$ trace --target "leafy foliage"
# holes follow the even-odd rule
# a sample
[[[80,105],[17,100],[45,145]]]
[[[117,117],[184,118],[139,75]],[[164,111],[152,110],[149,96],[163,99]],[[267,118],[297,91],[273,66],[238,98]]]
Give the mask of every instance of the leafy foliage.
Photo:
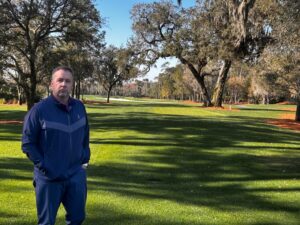
[[[98,63],[97,68],[97,72],[98,78],[100,82],[103,86],[107,92],[107,102],[109,102],[109,99],[112,88],[117,85],[121,85],[123,81],[127,81],[137,76],[140,70],[136,66],[135,58],[131,50],[123,48],[119,48],[112,46],[110,46],[102,51],[101,57]]]
[[[0,34],[0,59],[1,71],[11,77],[24,91],[27,99],[28,108],[32,107],[34,102],[37,85],[43,82],[50,72],[44,70],[46,64],[50,61],[51,51],[64,43],[72,41],[77,43],[81,42],[81,46],[89,45],[94,39],[94,37],[100,27],[101,21],[100,17],[92,2],[88,0],[79,1],[75,0],[41,1],[18,1],[2,0],[0,3]]]

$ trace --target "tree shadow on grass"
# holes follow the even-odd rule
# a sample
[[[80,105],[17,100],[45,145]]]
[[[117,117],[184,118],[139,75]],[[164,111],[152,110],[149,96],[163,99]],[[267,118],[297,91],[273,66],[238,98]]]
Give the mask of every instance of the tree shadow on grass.
[[[162,199],[173,201],[184,205],[203,206],[210,207],[218,210],[231,212],[248,210],[250,209],[272,211],[281,211],[298,214],[300,206],[290,205],[284,202],[275,203],[268,199],[260,196],[261,192],[267,194],[272,192],[281,193],[292,192],[296,197],[300,190],[300,187],[285,188],[267,187],[248,187],[249,183],[262,181],[263,182],[299,179],[299,174],[295,170],[300,166],[285,167],[284,173],[281,166],[264,163],[263,165],[256,161],[257,157],[242,156],[228,157],[218,157],[212,154],[206,153],[198,153],[198,158],[194,152],[191,156],[185,155],[177,151],[173,150],[168,152],[155,154],[153,151],[150,157],[133,157],[134,164],[108,163],[104,165],[91,165],[89,171],[89,175],[92,179],[89,183],[92,190],[102,190],[116,192],[123,195],[139,198]],[[168,164],[170,168],[162,168],[151,166],[154,163]],[[169,156],[180,153],[180,157]],[[300,157],[293,160],[293,162],[299,161]],[[287,158],[281,157],[280,160],[284,161]]]
[[[0,158],[1,159],[0,168],[0,178],[1,180],[5,179],[24,180],[32,180],[33,172],[33,166],[31,162],[26,158],[21,158],[8,157],[4,158]]]
[[[8,141],[20,141],[21,134],[22,130],[22,124],[7,124],[3,123],[5,124],[0,124],[0,142],[1,140]],[[12,121],[10,120],[17,121],[23,121],[24,117],[26,113],[25,111],[17,110],[1,110],[0,113],[0,120],[3,121]],[[0,150],[2,146],[0,144]]]
[[[132,213],[124,212],[124,210],[120,210],[106,206],[104,206],[100,203],[91,205],[90,207],[87,207],[87,216],[86,220],[84,224],[89,225],[102,225],[100,224],[107,225],[155,225],[153,224],[161,225],[159,224],[168,225],[191,225],[191,223],[186,223],[181,221],[177,222],[172,219],[172,215],[168,218],[162,218],[146,215],[141,215],[136,213]],[[196,225],[206,225],[200,222]]]
[[[163,140],[171,142],[178,145],[201,147],[209,149],[213,149],[217,147],[228,147],[244,142],[279,143],[288,143],[295,140],[300,142],[300,136],[289,131],[283,131],[273,128],[273,126],[266,124],[262,118],[228,117],[224,117],[216,119],[216,117],[199,117],[176,115],[161,115],[150,113],[141,113],[130,112],[122,114],[109,116],[107,113],[103,117],[97,113],[89,113],[92,129],[96,131],[100,129],[108,131],[115,130],[126,130],[135,131],[141,134],[153,135],[153,138],[161,139],[160,144]],[[139,137],[129,137],[129,139],[138,139]],[[127,140],[127,137],[123,137],[120,141]],[[96,139],[90,141],[97,143]]]
[[[102,130],[126,130],[135,131],[141,134],[153,134],[151,138],[143,137],[124,136],[119,138],[101,139],[91,139],[92,144],[102,144],[104,149],[106,144],[126,146],[154,147],[150,150],[144,150],[131,156],[126,156],[126,163],[108,162],[104,164],[90,165],[89,174],[92,179],[89,182],[91,190],[100,190],[114,192],[126,196],[141,198],[170,200],[180,204],[211,208],[230,213],[251,210],[256,210],[272,212],[284,212],[299,217],[300,206],[282,200],[276,202],[266,195],[291,193],[296,196],[300,194],[300,186],[282,188],[275,184],[269,184],[284,180],[297,181],[300,177],[300,147],[285,147],[284,151],[293,151],[292,155],[282,151],[275,144],[300,143],[298,134],[287,131],[279,130],[263,123],[261,119],[240,117],[232,118],[223,118],[217,121],[213,118],[203,118],[187,116],[165,115],[159,115],[148,113],[136,113],[130,112],[117,118],[105,118],[93,121],[93,126]],[[257,182],[267,186],[255,186]],[[266,145],[271,142],[275,147]],[[271,224],[276,222],[269,218]]]
[[[23,220],[18,218],[16,215],[8,213],[1,211],[0,212],[0,225],[6,225],[10,224],[17,225],[33,225],[34,223],[26,221]]]
[[[0,120],[14,120],[23,121],[24,117],[26,113],[26,111],[18,110],[0,110]]]
[[[0,135],[0,140],[7,141],[21,141],[22,127],[22,125],[20,124],[0,124],[0,131],[1,137]],[[0,150],[2,147],[0,143],[0,145]]]
[[[99,131],[124,130],[124,136],[107,139],[95,138],[90,140],[92,144],[102,144],[104,149],[106,144],[126,146],[137,146],[143,148],[140,152],[136,151],[136,154],[126,155],[126,162],[108,162],[91,165],[88,170],[88,183],[90,191],[99,191],[112,192],[130,198],[154,200],[159,199],[172,201],[185,206],[206,207],[228,213],[237,213],[252,210],[287,213],[295,218],[299,218],[300,206],[284,200],[272,200],[271,196],[273,192],[279,195],[289,193],[298,197],[300,190],[300,185],[282,188],[275,185],[268,186],[270,182],[280,182],[281,180],[296,181],[300,178],[299,170],[300,156],[299,147],[284,147],[287,152],[281,151],[276,145],[283,143],[296,145],[300,143],[300,139],[298,134],[274,128],[263,123],[261,119],[240,117],[230,118],[198,117],[170,115],[160,115],[149,113],[130,112],[122,114],[107,114],[103,116],[98,113],[89,113],[92,131]],[[155,218],[122,212],[117,209],[104,206],[100,202],[88,206],[89,217],[87,219],[86,224],[111,224],[151,224],[146,221],[152,221],[157,224]],[[0,178],[9,179],[32,179],[29,175],[18,175],[18,172],[31,171],[32,167],[27,159],[8,158],[3,160],[0,165]],[[268,224],[283,224],[269,217],[269,222],[245,223],[253,225]],[[137,132],[139,136],[135,137],[125,134],[127,130]],[[174,225],[185,224],[171,221],[165,221],[165,225]],[[267,146],[266,143],[272,143],[275,147]],[[16,173],[5,173],[11,169]],[[289,224],[290,220],[288,218],[284,225]],[[254,184],[260,182],[260,187]],[[269,154],[264,154],[265,150]],[[197,224],[201,225],[201,220]]]

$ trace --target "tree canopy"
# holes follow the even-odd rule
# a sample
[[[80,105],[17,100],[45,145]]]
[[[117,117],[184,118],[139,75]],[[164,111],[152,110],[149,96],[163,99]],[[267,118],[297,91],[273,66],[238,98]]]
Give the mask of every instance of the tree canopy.
[[[27,0],[23,1],[1,0],[0,3],[0,34],[0,59],[1,71],[12,78],[23,90],[27,101],[28,109],[32,107],[35,101],[37,85],[43,81],[50,73],[50,71],[44,72],[45,64],[49,63],[52,50],[59,47],[70,41],[77,42],[81,42],[81,45],[88,45],[95,40],[94,37],[98,33],[101,23],[100,15],[90,0],[76,1],[77,0],[39,1]]]
[[[118,48],[114,46],[109,46],[103,50],[98,62],[96,74],[98,79],[103,86],[107,92],[107,102],[109,102],[110,94],[112,90],[116,85],[120,85],[124,82],[136,77],[138,75],[139,71],[135,60],[134,55],[130,49],[122,48]]]
[[[225,1],[221,0],[209,1],[197,1],[196,6],[188,9],[183,9],[175,5],[170,1],[163,1],[159,3],[137,4],[132,10],[133,29],[135,33],[133,44],[137,50],[147,63],[152,64],[159,58],[174,56],[178,58],[180,62],[188,67],[200,85],[205,100],[204,104],[208,106],[212,105],[211,97],[211,93],[208,93],[205,82],[205,77],[218,74],[219,79],[217,81],[213,96],[213,103],[217,106],[221,106],[224,87],[231,64],[232,60],[248,60],[259,57],[263,49],[270,41],[269,30],[266,28],[267,24],[267,16],[260,8],[254,6],[255,1]]]

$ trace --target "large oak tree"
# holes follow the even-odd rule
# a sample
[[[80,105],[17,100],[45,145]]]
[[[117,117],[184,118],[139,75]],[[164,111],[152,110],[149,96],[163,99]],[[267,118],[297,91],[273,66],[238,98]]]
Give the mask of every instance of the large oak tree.
[[[68,33],[70,36],[70,29],[75,22],[79,28],[81,24],[90,28],[99,26],[101,22],[99,14],[93,4],[91,0],[84,0],[80,1],[76,0],[26,0],[22,1],[10,0],[0,0],[0,7],[0,63],[2,72],[12,77],[19,86],[21,86],[25,93],[28,109],[32,107],[35,101],[37,85],[43,81],[49,75],[50,71],[45,72],[44,65],[49,61],[48,57],[52,47],[61,43]],[[73,36],[78,36],[83,33],[73,32]]]
[[[133,28],[135,35],[131,41],[131,45],[140,58],[144,59],[144,63],[152,65],[160,58],[175,57],[180,60],[181,63],[187,66],[201,87],[204,98],[204,103],[207,107],[211,105],[211,99],[205,84],[205,77],[211,73],[211,70],[206,70],[209,64],[215,57],[215,52],[213,43],[215,39],[211,38],[211,31],[204,19],[203,21],[195,20],[198,18],[205,18],[199,16],[199,13],[205,13],[194,10],[196,9],[181,10],[168,1],[164,1],[160,3],[144,4],[138,4],[134,6],[132,10]],[[202,22],[204,23],[201,27],[197,24]]]
[[[164,1],[160,3],[146,4],[137,4],[132,10],[133,28],[135,32],[134,44],[148,63],[152,63],[161,57],[175,56],[184,64],[188,67],[200,85],[204,98],[204,105],[210,106],[213,102],[215,106],[221,106],[223,93],[228,74],[232,61],[236,60],[257,58],[270,39],[267,24],[266,14],[258,7],[254,7],[255,0],[232,1],[218,0],[208,1],[198,0],[196,7],[187,10],[181,9],[175,6],[169,1]],[[213,96],[212,101],[205,84],[205,77],[216,74],[218,70],[218,77]]]

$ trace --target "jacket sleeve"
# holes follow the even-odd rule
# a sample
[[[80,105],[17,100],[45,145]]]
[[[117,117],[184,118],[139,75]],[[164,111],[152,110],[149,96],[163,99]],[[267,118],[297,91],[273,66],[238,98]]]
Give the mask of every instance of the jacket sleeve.
[[[88,163],[90,159],[90,155],[89,138],[89,125],[86,111],[85,110],[86,119],[86,123],[84,131],[83,148],[84,154],[84,158],[82,164]]]
[[[38,111],[36,107],[33,107],[27,114],[25,117],[24,122],[22,136],[22,150],[27,156],[34,164],[34,165],[42,171],[44,170],[43,159],[43,157],[38,147],[39,133],[40,135],[41,128],[41,124],[40,126]]]

